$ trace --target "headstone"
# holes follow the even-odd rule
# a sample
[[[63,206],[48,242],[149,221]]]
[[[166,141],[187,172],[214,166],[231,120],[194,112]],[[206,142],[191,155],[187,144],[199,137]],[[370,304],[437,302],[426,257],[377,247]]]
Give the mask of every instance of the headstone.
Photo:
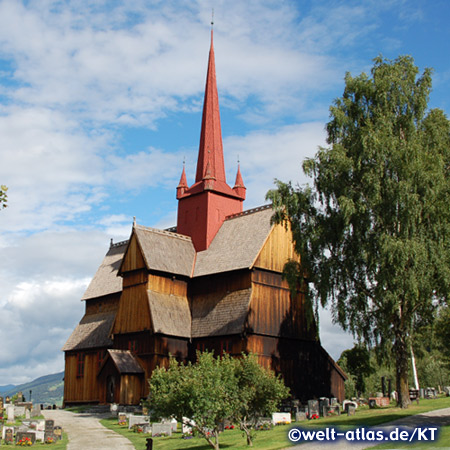
[[[45,441],[46,441],[50,438],[54,438],[53,429],[54,431],[54,420],[45,420],[44,437]]]
[[[446,396],[449,397],[450,395],[450,386],[445,386],[443,389]]]
[[[347,413],[348,416],[352,416],[355,415],[356,409],[354,405],[349,403],[350,404],[348,404],[346,409]]]
[[[4,440],[6,444],[12,444],[14,441],[14,427],[5,427]]]
[[[25,417],[26,419],[30,419],[31,418],[31,414],[29,409],[25,409]]]
[[[326,410],[325,410],[329,405],[329,399],[324,397],[321,397],[319,401],[319,414],[322,416],[326,417]]]
[[[118,416],[118,424],[122,426],[126,425],[127,423],[127,415],[123,413],[119,413]]]
[[[295,413],[295,421],[298,422],[306,420],[306,413],[303,411],[299,411]]]
[[[338,399],[334,397],[330,398],[330,405],[333,406],[337,405],[338,403]]]
[[[172,427],[171,423],[152,423],[152,437],[165,435],[166,436],[172,436]]]
[[[45,438],[45,432],[43,431],[36,430],[35,433],[36,437],[36,441],[37,440],[44,442]]]
[[[45,420],[39,420],[38,422],[37,420],[36,430],[41,431],[45,431]]]
[[[351,405],[355,407],[356,410],[358,406],[357,402],[352,401],[348,400],[344,400],[343,405],[342,404],[344,411],[348,411],[347,410],[348,405]]]
[[[318,400],[309,400],[308,403],[308,417],[311,418],[312,418],[313,415],[315,415],[319,416],[319,404]]]
[[[149,418],[148,416],[142,416],[130,415],[129,418],[128,428],[130,429],[135,425],[139,425],[148,424],[150,423]]]
[[[35,417],[40,415],[41,409],[40,411],[40,406],[39,404],[35,404],[32,409],[31,412],[31,417]]]
[[[274,425],[281,424],[290,424],[291,422],[291,413],[283,412],[277,412],[272,414],[272,422]]]
[[[24,416],[26,408],[23,406],[14,406],[15,414],[16,417]]]
[[[61,440],[62,440],[62,427],[60,426],[55,426],[53,430],[53,433],[56,439]]]
[[[17,431],[15,440],[16,444],[17,445],[21,443],[24,443],[21,445],[30,445],[25,443],[27,442],[25,441],[30,441],[32,446],[36,441],[36,436],[34,432],[27,432]]]
[[[14,422],[15,420],[15,409],[14,405],[8,404],[6,410],[6,411],[8,422]]]

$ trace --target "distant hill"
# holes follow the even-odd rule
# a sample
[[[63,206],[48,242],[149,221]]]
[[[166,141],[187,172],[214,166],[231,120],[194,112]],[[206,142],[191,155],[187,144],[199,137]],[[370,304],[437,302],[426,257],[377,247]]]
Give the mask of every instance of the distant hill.
[[[60,372],[60,373],[48,375],[38,378],[28,383],[15,386],[13,384],[8,390],[0,391],[4,397],[8,396],[11,397],[18,392],[21,391],[27,402],[30,398],[30,389],[32,392],[31,398],[33,403],[52,405],[54,404],[61,406],[63,401],[64,381],[64,372]]]
[[[9,384],[10,385],[6,385],[0,386],[0,394],[2,394],[3,395],[4,393],[14,389],[15,387],[15,385]]]

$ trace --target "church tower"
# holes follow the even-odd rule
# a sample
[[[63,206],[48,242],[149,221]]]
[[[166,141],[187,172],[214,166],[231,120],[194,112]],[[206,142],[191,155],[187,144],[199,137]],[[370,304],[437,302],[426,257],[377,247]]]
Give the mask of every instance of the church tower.
[[[226,181],[220,119],[219,103],[216,78],[213,39],[213,30],[211,30],[211,42],[205,91],[200,141],[197,164],[195,183],[188,188],[184,166],[177,190],[178,207],[177,228],[177,233],[190,236],[197,252],[207,249],[227,216],[242,212],[246,191],[239,168],[237,173],[235,185],[232,189]]]

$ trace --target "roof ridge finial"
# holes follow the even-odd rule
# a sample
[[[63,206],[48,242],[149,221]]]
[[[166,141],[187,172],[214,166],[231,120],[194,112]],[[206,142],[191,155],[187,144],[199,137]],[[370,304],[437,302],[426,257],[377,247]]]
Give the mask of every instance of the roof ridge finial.
[[[136,218],[134,215],[133,220],[133,228],[137,227],[136,226]]]
[[[213,28],[214,24],[214,8],[212,8],[211,23],[211,28]]]

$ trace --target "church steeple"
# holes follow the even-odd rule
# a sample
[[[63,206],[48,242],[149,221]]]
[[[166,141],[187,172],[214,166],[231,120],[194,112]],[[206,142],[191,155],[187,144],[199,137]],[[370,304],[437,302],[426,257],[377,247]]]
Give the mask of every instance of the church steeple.
[[[222,224],[226,216],[241,212],[245,198],[245,190],[239,168],[235,186],[232,190],[226,181],[220,118],[219,101],[217,87],[213,38],[213,31],[211,28],[211,41],[205,90],[200,139],[195,183],[188,189],[184,167],[177,190],[178,208],[177,232],[191,237],[197,251],[206,250]]]
[[[211,30],[211,42],[206,83],[204,100],[200,141],[195,182],[199,182],[207,177],[216,181],[226,182],[225,174],[221,128],[220,117],[219,102],[216,77],[214,48],[213,41],[213,30]]]

